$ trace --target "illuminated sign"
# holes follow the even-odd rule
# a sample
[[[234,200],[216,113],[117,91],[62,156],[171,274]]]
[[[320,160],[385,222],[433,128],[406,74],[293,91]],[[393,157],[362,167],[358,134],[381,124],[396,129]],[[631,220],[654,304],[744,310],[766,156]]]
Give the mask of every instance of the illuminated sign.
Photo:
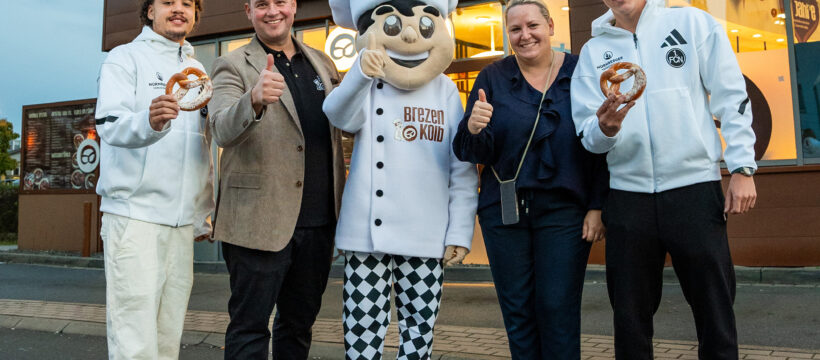
[[[357,53],[355,41],[357,33],[355,31],[338,27],[329,34],[325,44],[325,52],[333,61],[338,71],[344,72],[350,69],[354,62],[358,54]]]
[[[817,0],[791,0],[793,19],[794,35],[798,43],[808,42],[808,40],[818,27],[818,4]]]

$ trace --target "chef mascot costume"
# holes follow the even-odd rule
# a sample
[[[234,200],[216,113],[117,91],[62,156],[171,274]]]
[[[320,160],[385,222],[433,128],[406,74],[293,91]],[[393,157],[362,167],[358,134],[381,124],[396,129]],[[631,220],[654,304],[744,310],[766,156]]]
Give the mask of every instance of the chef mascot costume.
[[[395,287],[400,339],[398,359],[428,359],[432,352],[433,331],[442,291],[442,266],[460,262],[468,252],[472,241],[477,201],[477,174],[474,166],[458,160],[453,153],[451,143],[463,114],[460,96],[454,83],[442,73],[452,61],[455,47],[444,20],[456,6],[457,0],[329,0],[336,25],[358,30],[357,47],[360,55],[341,83],[325,100],[323,109],[334,126],[355,135],[355,143],[336,234],[336,247],[345,252],[344,305],[343,319],[346,359],[381,359],[385,335],[390,319],[390,287]]]

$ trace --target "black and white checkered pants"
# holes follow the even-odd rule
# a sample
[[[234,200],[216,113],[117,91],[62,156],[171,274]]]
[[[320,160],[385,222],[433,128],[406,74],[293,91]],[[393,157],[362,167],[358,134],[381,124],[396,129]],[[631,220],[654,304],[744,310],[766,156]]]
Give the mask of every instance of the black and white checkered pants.
[[[390,297],[391,287],[395,285],[397,314],[400,337],[398,360],[429,359],[432,352],[433,330],[439,310],[443,278],[441,261],[437,258],[423,258],[374,253],[349,252],[345,252],[345,272],[343,296],[344,306],[343,319],[346,360],[381,360],[383,351],[384,340],[390,320]]]

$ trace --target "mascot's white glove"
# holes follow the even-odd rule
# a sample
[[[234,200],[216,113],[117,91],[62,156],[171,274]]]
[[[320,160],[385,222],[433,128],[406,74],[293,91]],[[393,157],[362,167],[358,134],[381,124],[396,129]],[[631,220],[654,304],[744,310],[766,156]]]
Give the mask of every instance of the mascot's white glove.
[[[459,246],[450,245],[446,247],[443,259],[444,266],[448,266],[455,265],[461,263],[469,252],[467,248]]]
[[[383,47],[379,47],[373,34],[368,34],[368,44],[366,48],[361,50],[360,55],[361,59],[360,64],[363,74],[369,77],[374,78],[384,79],[385,75],[383,68],[384,68],[387,55]]]

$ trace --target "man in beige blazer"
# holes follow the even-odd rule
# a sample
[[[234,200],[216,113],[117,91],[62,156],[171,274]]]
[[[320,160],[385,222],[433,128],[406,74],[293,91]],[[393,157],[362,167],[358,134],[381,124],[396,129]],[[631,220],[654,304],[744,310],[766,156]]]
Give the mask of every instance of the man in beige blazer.
[[[306,359],[311,341],[311,328],[319,311],[329,272],[333,246],[333,240],[345,174],[341,142],[341,131],[331,126],[321,109],[324,98],[340,80],[334,65],[326,55],[294,39],[290,34],[297,6],[295,0],[246,0],[245,11],[257,34],[250,43],[215,60],[213,74],[214,94],[209,107],[213,138],[223,149],[220,165],[219,192],[213,238],[222,242],[223,253],[230,275],[231,296],[228,306],[231,321],[226,332],[225,359],[267,359],[271,335],[268,323],[275,304],[277,309],[272,332],[273,359]]]

